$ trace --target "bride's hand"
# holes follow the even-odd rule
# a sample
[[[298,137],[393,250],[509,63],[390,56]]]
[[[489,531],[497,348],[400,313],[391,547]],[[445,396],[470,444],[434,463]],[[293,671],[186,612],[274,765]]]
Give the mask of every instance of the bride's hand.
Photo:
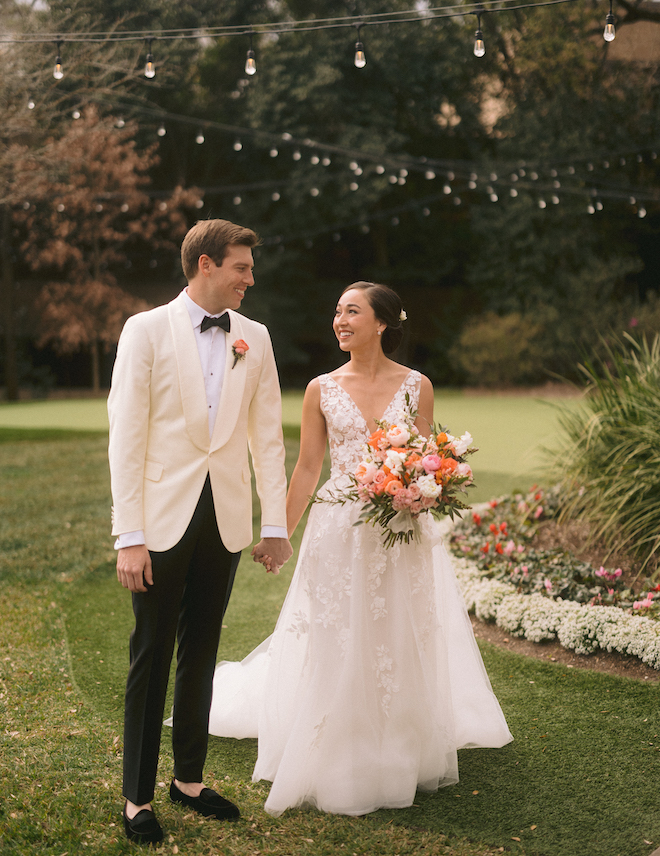
[[[276,564],[271,556],[266,551],[264,541],[262,540],[252,549],[251,554],[253,557],[253,561],[263,564],[267,572],[277,575],[281,566]]]

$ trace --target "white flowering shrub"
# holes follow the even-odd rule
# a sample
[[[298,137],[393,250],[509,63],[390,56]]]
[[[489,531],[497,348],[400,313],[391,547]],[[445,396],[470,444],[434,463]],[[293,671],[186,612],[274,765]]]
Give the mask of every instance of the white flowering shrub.
[[[525,594],[517,592],[515,585],[501,580],[488,578],[485,571],[468,558],[458,556],[454,561],[454,567],[468,610],[484,621],[495,621],[500,628],[513,635],[526,638],[534,642],[556,639],[562,646],[579,654],[591,654],[598,648],[636,657],[649,666],[660,670],[660,622],[647,617],[631,614],[620,607],[588,604],[554,598],[539,593]]]

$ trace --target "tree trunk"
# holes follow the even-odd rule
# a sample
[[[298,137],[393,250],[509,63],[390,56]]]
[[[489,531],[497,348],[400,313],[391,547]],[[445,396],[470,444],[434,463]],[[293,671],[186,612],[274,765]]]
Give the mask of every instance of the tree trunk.
[[[96,394],[100,393],[100,351],[98,339],[94,339],[91,344],[91,357],[92,379],[92,388],[94,393]]]
[[[13,300],[14,279],[11,252],[11,213],[8,205],[1,205],[0,210],[0,263],[1,267],[0,286],[0,324],[2,328],[4,343],[4,371],[7,400],[16,401],[19,397],[19,392]]]

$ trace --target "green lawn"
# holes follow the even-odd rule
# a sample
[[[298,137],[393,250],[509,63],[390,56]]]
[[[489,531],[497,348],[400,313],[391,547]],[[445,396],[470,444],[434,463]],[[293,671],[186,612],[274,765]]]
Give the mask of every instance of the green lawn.
[[[529,487],[528,481],[538,478],[543,461],[542,448],[554,444],[558,422],[557,400],[512,395],[492,396],[470,396],[460,392],[444,391],[436,394],[435,419],[456,434],[470,431],[480,451],[473,459],[477,489],[471,493],[471,501],[481,501],[499,493]],[[101,399],[21,402],[0,404],[0,436],[12,437],[11,429],[28,429],[39,432],[54,430],[107,431],[108,424],[105,400]],[[285,392],[283,398],[283,420],[288,436],[294,436],[300,424],[302,392]],[[560,406],[575,407],[574,401],[563,399]]]
[[[461,783],[431,795],[419,795],[411,809],[377,812],[365,818],[328,817],[311,810],[293,811],[276,820],[262,812],[268,786],[249,781],[257,743],[211,738],[207,779],[241,804],[245,820],[232,826],[196,820],[169,805],[164,791],[156,795],[156,806],[169,834],[160,852],[209,856],[224,853],[240,856],[306,854],[438,854],[444,856],[491,856],[499,852],[540,856],[646,856],[660,844],[660,817],[657,812],[660,718],[659,687],[523,658],[482,643],[485,662],[516,741],[502,750],[463,750],[459,756]],[[0,825],[3,854],[112,854],[138,851],[125,841],[120,825],[121,715],[131,615],[129,596],[116,582],[109,530],[109,498],[105,435],[63,434],[55,441],[29,439],[44,423],[0,446],[0,715],[0,774],[3,784]],[[458,396],[441,397],[442,417],[456,433],[468,427],[476,437],[502,424],[515,449],[504,468],[488,470],[495,480],[518,461],[538,462],[530,437],[552,438],[547,406],[525,399],[474,399]],[[272,631],[292,570],[273,578],[244,556],[226,619],[220,656],[240,658]],[[171,762],[166,732],[158,779],[168,782]],[[288,468],[296,458],[297,442],[288,439]],[[478,440],[485,456],[497,463],[497,453]],[[518,469],[521,478],[531,478],[532,472]]]

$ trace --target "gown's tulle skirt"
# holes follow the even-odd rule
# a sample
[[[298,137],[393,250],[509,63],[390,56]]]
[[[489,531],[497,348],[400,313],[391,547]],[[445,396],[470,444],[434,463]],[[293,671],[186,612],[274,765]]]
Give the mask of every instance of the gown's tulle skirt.
[[[273,781],[265,809],[276,817],[287,808],[309,804],[327,812],[359,816],[382,807],[393,808],[412,805],[416,789],[431,790],[458,782],[457,748],[468,747],[501,747],[513,739],[491,688],[449,558],[441,542],[439,524],[423,514],[421,541],[384,550],[380,530],[368,525],[353,526],[359,508],[349,505],[313,505],[304,535],[297,567],[273,635],[240,663],[221,662],[216,669],[209,730],[214,735],[240,738],[258,736],[258,757],[252,779]]]

